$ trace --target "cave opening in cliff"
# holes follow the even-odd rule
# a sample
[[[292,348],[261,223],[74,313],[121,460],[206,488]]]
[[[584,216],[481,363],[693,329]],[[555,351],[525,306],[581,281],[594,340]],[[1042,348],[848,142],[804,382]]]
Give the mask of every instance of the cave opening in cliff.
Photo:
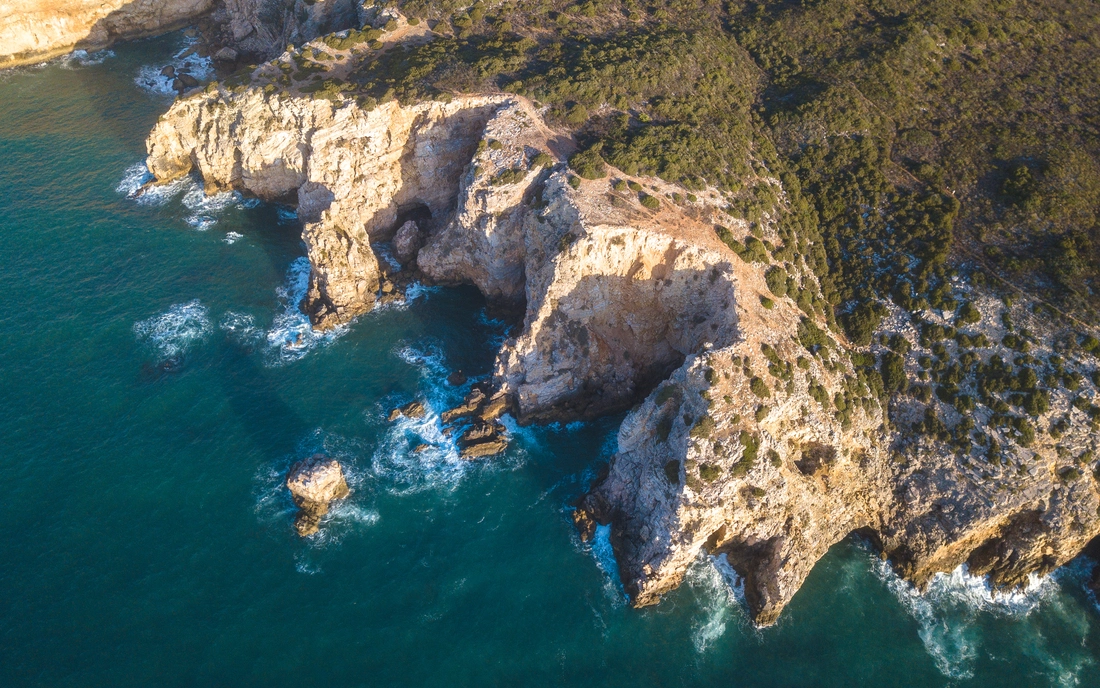
[[[407,222],[411,221],[415,222],[421,232],[429,232],[434,229],[434,219],[433,214],[429,206],[425,203],[418,200],[403,204],[398,207],[394,224],[387,233],[391,236],[403,225]]]

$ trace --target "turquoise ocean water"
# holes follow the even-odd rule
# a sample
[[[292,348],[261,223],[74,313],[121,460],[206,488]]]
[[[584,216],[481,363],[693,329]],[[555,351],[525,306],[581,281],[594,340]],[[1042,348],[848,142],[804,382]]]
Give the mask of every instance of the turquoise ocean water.
[[[406,303],[374,311],[333,336],[313,337],[295,306],[307,266],[292,213],[232,196],[204,198],[193,181],[135,200],[126,195],[139,182],[145,135],[170,102],[149,76],[183,46],[172,36],[0,75],[0,274],[6,298],[0,312],[0,679],[1,686],[945,686],[1100,686],[1100,611],[1081,585],[1081,565],[1071,566],[1012,599],[991,600],[979,583],[958,575],[940,580],[926,596],[915,595],[856,541],[840,543],[820,562],[777,626],[759,631],[747,623],[730,576],[702,559],[681,588],[656,607],[636,611],[624,602],[605,540],[581,546],[570,525],[568,507],[613,448],[617,417],[582,425],[517,429],[503,459],[463,464],[431,418],[417,425],[384,421],[392,406],[419,397],[437,412],[462,392],[445,386],[448,370],[486,375],[504,331],[473,289],[418,290]],[[282,477],[291,462],[323,449],[346,463],[353,491],[315,538],[298,539]],[[409,451],[422,440],[434,445],[427,453]]]

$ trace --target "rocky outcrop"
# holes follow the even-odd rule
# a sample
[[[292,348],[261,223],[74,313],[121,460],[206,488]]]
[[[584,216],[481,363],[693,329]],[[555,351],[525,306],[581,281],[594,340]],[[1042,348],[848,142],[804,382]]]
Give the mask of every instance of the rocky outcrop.
[[[159,122],[148,139],[148,167],[160,183],[197,171],[209,190],[236,189],[266,200],[296,199],[312,271],[304,308],[317,328],[327,328],[344,323],[372,307],[380,285],[380,271],[369,241],[392,236],[401,213],[423,209],[431,218],[443,221],[455,205],[459,177],[465,172],[486,123],[498,110],[515,102],[499,95],[457,98],[448,103],[428,102],[404,108],[394,100],[369,111],[355,105],[256,89],[235,92],[219,87],[177,102]]]
[[[1097,390],[1087,377],[1073,378],[1078,392],[1054,394],[1037,422],[1060,425],[1060,438],[1029,442],[984,412],[973,414],[991,433],[977,446],[966,432],[966,384],[915,333],[896,330],[908,353],[899,365],[915,380],[926,366],[947,382],[936,398],[887,393],[881,372],[888,350],[881,341],[859,352],[829,330],[813,273],[796,257],[749,263],[719,238],[746,240],[748,222],[716,231],[718,193],[694,200],[659,179],[630,179],[611,169],[607,178],[580,181],[561,163],[570,145],[547,128],[531,103],[509,95],[469,96],[405,106],[392,101],[368,110],[346,96],[314,99],[267,79],[289,55],[257,71],[253,86],[233,91],[218,87],[178,102],[150,135],[148,168],[162,181],[197,171],[211,189],[235,188],[266,199],[296,197],[314,275],[306,307],[319,328],[342,323],[371,307],[379,273],[370,241],[389,240],[414,210],[419,251],[408,224],[400,242],[423,276],[440,283],[475,284],[492,303],[524,308],[522,329],[502,345],[490,385],[475,385],[461,404],[441,415],[468,458],[500,452],[506,443],[496,419],[510,411],[521,423],[584,418],[630,408],[618,433],[618,451],[573,516],[583,536],[608,523],[624,587],[637,605],[653,604],[677,585],[701,552],[724,556],[745,579],[745,597],[755,623],[772,623],[831,545],[856,532],[874,541],[906,578],[919,585],[962,564],[1006,588],[1067,562],[1100,532],[1095,423]],[[1001,333],[991,330],[978,348],[969,365],[993,361]],[[775,247],[775,227],[766,223],[753,229]],[[1051,349],[1032,352],[1053,361]]]
[[[101,49],[121,40],[160,34],[189,24],[203,17],[204,36],[215,54],[220,47],[232,51],[219,53],[222,61],[235,61],[241,53],[263,60],[279,54],[288,43],[304,42],[329,32],[359,26],[358,5],[352,0],[13,0],[0,5],[0,68],[42,61],[78,48]]]
[[[13,66],[48,59],[78,47],[92,49],[106,47],[117,40],[152,35],[183,26],[212,9],[215,0],[13,0],[0,5],[0,67]]]
[[[287,475],[286,484],[299,511],[295,520],[295,526],[299,535],[304,537],[318,532],[321,518],[327,514],[332,501],[346,497],[349,491],[340,463],[322,454],[317,454],[293,465]]]

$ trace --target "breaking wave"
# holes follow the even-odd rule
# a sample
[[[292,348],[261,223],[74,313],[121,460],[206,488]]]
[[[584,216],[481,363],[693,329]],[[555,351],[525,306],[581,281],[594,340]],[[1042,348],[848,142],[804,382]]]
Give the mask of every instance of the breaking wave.
[[[285,284],[276,290],[281,310],[276,314],[271,327],[266,333],[267,353],[267,363],[271,365],[281,365],[301,359],[317,346],[329,344],[347,332],[348,326],[342,325],[323,332],[315,331],[308,317],[299,307],[308,290],[310,267],[309,258],[301,257],[292,262],[288,270]]]
[[[90,53],[87,50],[79,49],[73,51],[66,56],[62,58],[61,66],[65,69],[74,69],[78,67],[82,67],[93,66],[102,64],[107,60],[115,57],[115,53],[110,50],[102,50]]]
[[[140,67],[134,79],[134,83],[140,88],[150,93],[165,96],[175,96],[177,92],[173,88],[174,77],[164,76],[162,72],[166,66],[171,66],[176,73],[186,73],[201,82],[207,81],[214,76],[213,62],[210,58],[199,56],[196,49],[197,39],[187,39],[183,48],[173,55],[167,64],[155,65],[147,65]]]
[[[622,585],[618,566],[610,539],[611,531],[611,525],[597,525],[588,546],[597,566],[604,575],[604,581],[603,590],[608,599],[617,605],[626,605],[629,599]]]
[[[385,481],[390,491],[399,494],[409,494],[437,488],[454,489],[472,462],[460,458],[456,434],[449,434],[444,430],[440,414],[460,401],[465,388],[449,388],[443,382],[449,374],[440,345],[432,340],[418,346],[406,345],[395,350],[394,355],[406,363],[420,369],[423,391],[420,400],[426,411],[422,418],[410,418],[403,415],[393,421],[385,431],[372,458],[372,469],[375,475]],[[392,408],[408,402],[388,397],[377,409],[378,415],[385,417]]]
[[[137,338],[153,347],[162,359],[171,359],[181,356],[208,336],[212,329],[208,310],[198,299],[189,302],[175,305],[160,315],[134,323],[133,330]]]
[[[939,573],[934,576],[923,593],[896,574],[888,561],[872,556],[872,570],[919,625],[919,636],[940,672],[949,678],[962,680],[972,678],[980,643],[980,635],[975,626],[975,616],[980,613],[1019,617],[1026,616],[1057,594],[1059,587],[1056,576],[1039,577],[1032,575],[1026,588],[1020,591],[995,592],[985,578],[971,575],[964,564],[948,574]]]
[[[222,213],[231,208],[240,209],[255,208],[262,202],[257,199],[244,197],[236,191],[207,195],[199,181],[189,175],[165,184],[151,184],[154,178],[143,161],[127,167],[115,191],[124,195],[139,205],[158,208],[179,197],[184,208],[188,211],[185,222],[199,231],[205,231],[217,223]]]
[[[695,650],[702,655],[726,632],[728,624],[745,625],[748,621],[745,613],[744,580],[733,570],[725,556],[700,553],[699,557],[687,573],[685,580],[689,589],[693,592],[701,612],[693,619],[691,636]]]

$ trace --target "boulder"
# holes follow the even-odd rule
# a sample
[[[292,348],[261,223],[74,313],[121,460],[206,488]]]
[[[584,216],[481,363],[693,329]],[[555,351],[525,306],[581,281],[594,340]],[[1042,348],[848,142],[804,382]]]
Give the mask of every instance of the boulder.
[[[418,401],[413,401],[403,406],[393,409],[387,419],[391,422],[396,420],[402,415],[410,418],[417,419],[423,418],[426,414],[426,410],[422,403]]]
[[[393,240],[394,254],[398,261],[404,265],[411,263],[415,260],[419,251],[423,244],[423,236],[416,222],[410,220],[404,223],[397,231]]]
[[[199,86],[200,82],[194,77],[189,74],[181,73],[178,75],[178,79],[185,88],[194,88]]]
[[[175,69],[173,65],[168,65],[163,68],[160,73],[162,77],[163,76],[169,78],[175,78]]]
[[[230,47],[224,47],[216,52],[213,56],[213,60],[221,62],[233,62],[237,60],[238,56],[237,51]]]
[[[338,461],[321,454],[316,454],[293,465],[287,475],[286,484],[299,511],[296,517],[295,526],[300,536],[305,537],[318,531],[321,518],[328,512],[330,502],[347,496],[349,491],[341,465]]]
[[[595,535],[596,523],[588,512],[581,508],[577,508],[572,513],[572,520],[578,532],[582,542],[588,542]]]

